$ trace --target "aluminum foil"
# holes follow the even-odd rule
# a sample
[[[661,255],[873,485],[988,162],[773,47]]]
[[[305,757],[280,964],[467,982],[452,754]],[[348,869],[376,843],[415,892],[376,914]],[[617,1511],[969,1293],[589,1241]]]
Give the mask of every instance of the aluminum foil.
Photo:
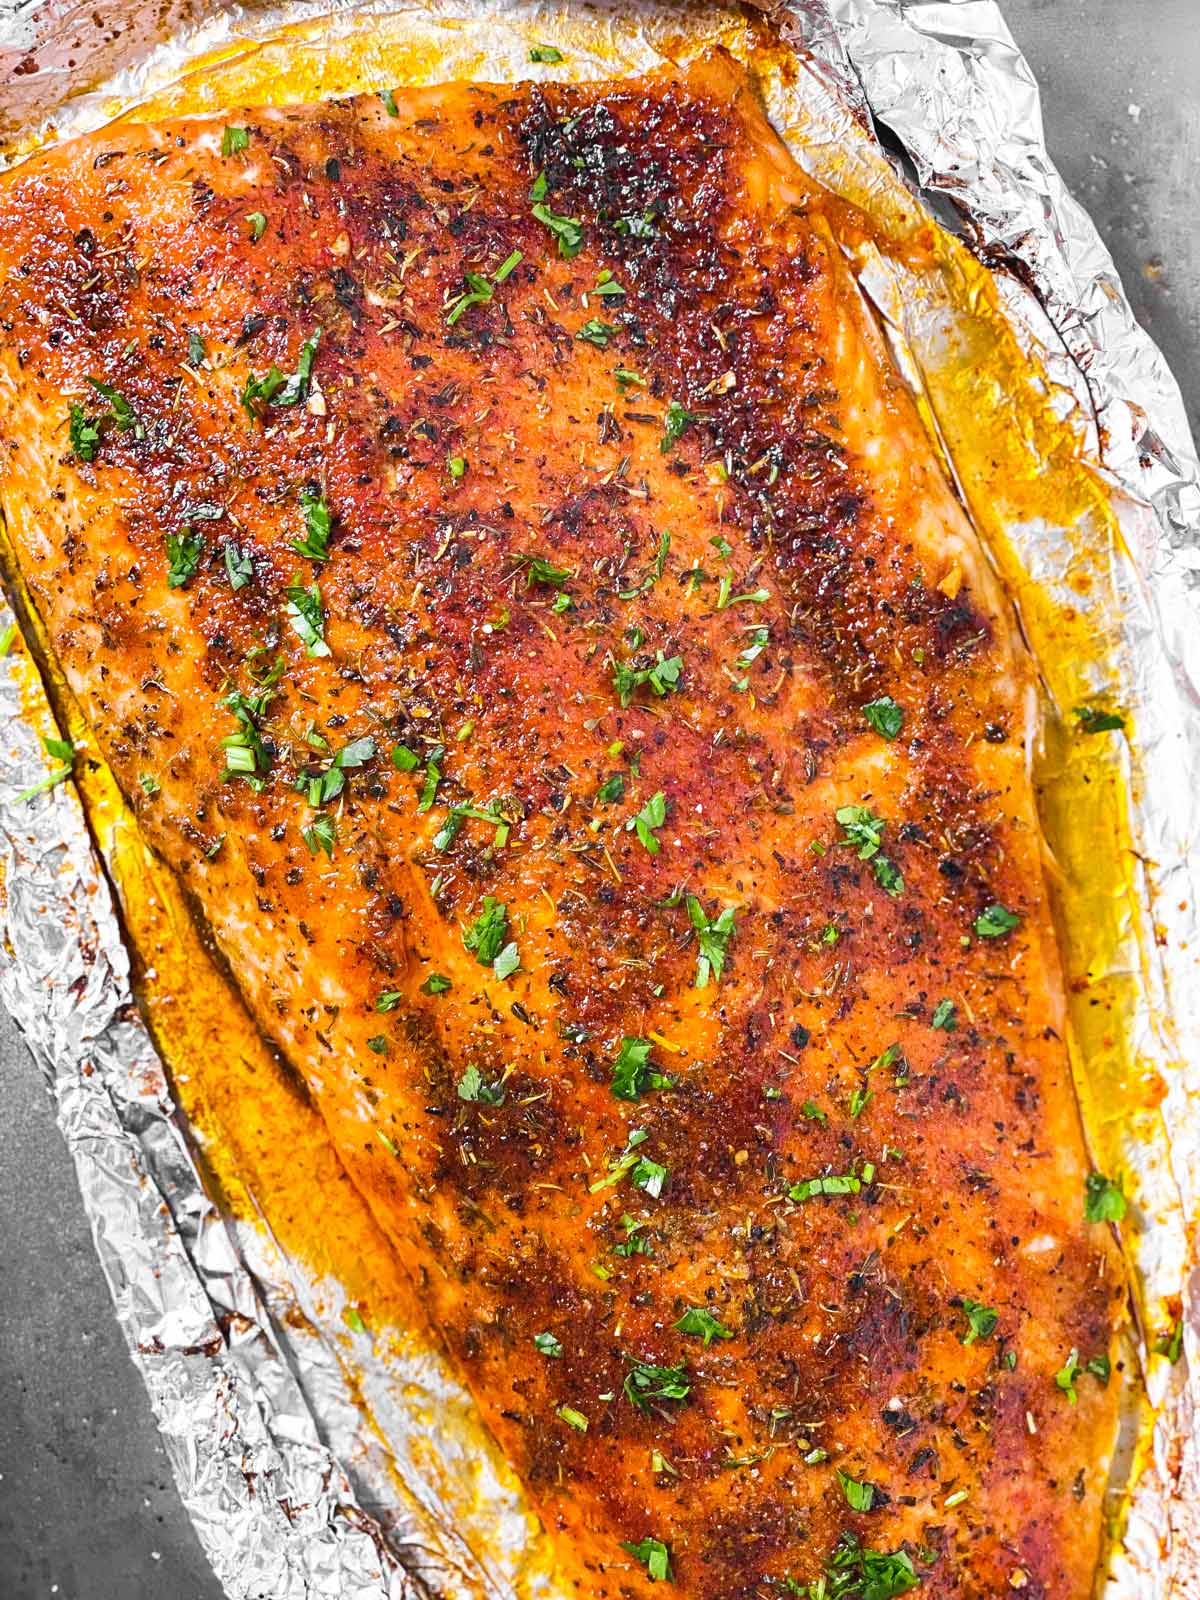
[[[436,1352],[403,1338],[382,1349],[360,1336],[347,1357],[337,1285],[317,1284],[274,1246],[269,1230],[223,1216],[209,1198],[165,1071],[134,1005],[114,898],[74,791],[65,784],[29,803],[15,798],[46,771],[39,735],[54,730],[30,659],[19,652],[0,661],[0,996],[22,1027],[49,1082],[122,1327],[148,1388],[182,1496],[230,1600],[557,1593],[522,1496],[473,1420],[471,1404]],[[1050,378],[1057,406],[1079,426],[1085,452],[1112,487],[1121,532],[1111,577],[1120,626],[1095,687],[1119,686],[1137,732],[1120,757],[1139,872],[1122,955],[1144,992],[1130,1019],[1139,1064],[1163,1084],[1155,1137],[1126,1152],[1138,1180],[1139,1213],[1127,1236],[1139,1289],[1144,1384],[1156,1411],[1134,1462],[1125,1533],[1104,1592],[1128,1600],[1200,1595],[1200,1439],[1193,1377],[1200,1366],[1200,1284],[1188,1222],[1200,1215],[1200,985],[1191,954],[1200,867],[1200,473],[1176,384],[1133,315],[1093,224],[1065,190],[1045,150],[1034,80],[992,0],[801,0],[769,11],[805,69],[767,100],[774,119],[813,174],[835,187],[848,149],[863,188],[895,203],[901,185],[867,131],[873,117],[901,143],[925,192],[951,202],[976,250],[996,267],[1006,313]],[[166,0],[157,8],[116,3],[104,21],[65,0],[0,1],[0,136],[60,137],[95,126],[162,91],[214,50],[253,48],[298,19],[311,24],[308,40],[337,39],[381,14],[438,37],[466,15],[487,31],[487,77],[529,76],[527,39],[571,30],[583,77],[645,70],[679,45],[680,13],[644,0],[579,7],[479,0],[312,0],[280,8]],[[920,322],[892,265],[855,262],[905,372],[919,388],[935,321]],[[1061,529],[1015,529],[1021,565],[1038,582],[1062,577]],[[1150,1352],[1165,1307],[1183,1309],[1183,1356],[1174,1363]],[[687,11],[691,34],[732,28],[732,13]],[[456,1477],[468,1486],[456,1503],[445,1485]]]

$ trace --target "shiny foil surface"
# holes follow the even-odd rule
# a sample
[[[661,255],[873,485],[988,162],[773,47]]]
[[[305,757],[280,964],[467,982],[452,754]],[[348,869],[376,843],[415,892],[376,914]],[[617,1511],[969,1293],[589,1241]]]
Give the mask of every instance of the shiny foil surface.
[[[994,384],[993,414],[1035,452],[1059,425],[1082,469],[1104,488],[1093,513],[1064,519],[986,486],[955,418],[954,338],[976,318],[974,259],[947,235],[944,275],[925,281],[898,249],[852,249],[850,262],[1018,608],[1045,682],[1044,747],[1030,752],[1057,871],[1083,1117],[1102,1169],[1122,1173],[1132,1202],[1124,1228],[1134,1307],[1126,1425],[1111,1488],[1112,1553],[1096,1592],[1122,1600],[1200,1596],[1200,1299],[1193,1227],[1200,1210],[1200,972],[1196,971],[1200,800],[1200,473],[1175,380],[1134,317],[1094,225],[1063,187],[1044,146],[1035,83],[993,0],[798,0],[788,8],[764,6],[776,48],[759,62],[763,21],[717,5],[500,3],[496,0],[327,0],[271,6],[202,0],[116,1],[103,15],[65,0],[30,0],[0,13],[0,156],[13,162],[40,143],[93,129],[144,104],[157,116],[181,94],[191,109],[241,101],[246,82],[293,100],[408,81],[634,74],[717,41],[753,64],[772,119],[807,171],[901,238],[925,216],[872,134],[881,125],[903,146],[920,187],[987,265],[1005,340],[1028,359],[1040,422],[1029,425],[1025,399]],[[0,660],[0,992],[48,1079],[125,1337],[146,1384],[183,1499],[230,1600],[399,1600],[399,1596],[560,1596],[531,1511],[442,1356],[400,1329],[371,1331],[351,1314],[341,1285],[317,1279],[276,1244],[269,1214],[234,1216],[210,1197],[202,1139],[177,1108],[167,1072],[136,1006],[113,886],[72,784],[20,799],[49,769],[40,736],[56,731],[34,660],[20,643]],[[1083,784],[1121,859],[1121,872],[1090,888],[1079,865],[1095,845],[1071,833]],[[1121,706],[1127,731],[1081,756],[1065,730],[1079,698]],[[1089,1031],[1086,998],[1103,996],[1121,1022],[1102,1040]],[[562,44],[569,69],[528,65],[530,41]],[[1049,648],[1068,608],[1076,626],[1074,656]]]

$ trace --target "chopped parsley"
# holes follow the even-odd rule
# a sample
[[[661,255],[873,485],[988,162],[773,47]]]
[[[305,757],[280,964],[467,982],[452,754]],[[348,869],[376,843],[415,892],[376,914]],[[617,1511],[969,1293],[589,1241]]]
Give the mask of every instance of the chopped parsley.
[[[457,481],[461,480],[465,477],[467,470],[467,459],[459,455],[447,458],[447,470],[451,479]]]
[[[673,1576],[670,1564],[668,1547],[661,1541],[652,1537],[647,1537],[637,1542],[622,1541],[621,1547],[646,1568],[649,1581],[672,1581]]]
[[[556,214],[544,203],[548,185],[543,171],[535,180],[530,192],[532,216],[550,230],[556,240],[559,254],[563,259],[572,259],[579,254],[584,242],[583,224],[577,219]]]
[[[274,694],[274,685],[284,669],[280,659],[265,680],[248,696],[234,687],[224,698],[222,704],[233,713],[239,725],[237,732],[223,738],[220,743],[226,754],[226,766],[222,776],[224,782],[236,777],[244,777],[252,788],[259,792],[264,786],[264,775],[271,769],[271,754],[259,730],[261,721]]]
[[[608,269],[602,269],[598,274],[596,283],[589,292],[589,294],[604,297],[620,297],[626,294],[625,288],[616,280]]]
[[[82,407],[77,404],[71,404],[69,414],[69,437],[72,450],[81,461],[90,462],[95,458],[100,439],[98,419],[91,419],[87,417]]]
[[[168,588],[173,589],[184,587],[195,573],[203,554],[205,541],[201,535],[186,527],[181,534],[167,533],[165,539],[168,564]]]
[[[261,420],[261,406],[292,407],[307,399],[311,388],[312,372],[321,335],[319,329],[301,346],[295,371],[291,376],[286,375],[273,363],[262,378],[248,375],[240,397],[241,403],[252,420]]]
[[[267,219],[264,213],[256,211],[246,214],[245,220],[251,224],[251,242],[257,242],[262,238],[267,226]]]
[[[844,842],[855,849],[859,859],[870,862],[877,881],[889,896],[895,898],[903,892],[904,882],[901,872],[889,858],[881,852],[882,835],[887,822],[873,813],[869,807],[858,805],[838,807],[835,813],[836,820],[843,829]]]
[[[743,603],[762,604],[770,600],[772,592],[762,587],[753,591],[736,594],[732,593],[732,581],[727,575],[720,578],[716,607],[718,611]]]
[[[977,916],[973,925],[975,933],[980,937],[993,939],[1003,937],[1019,926],[1021,918],[999,903],[989,906]]]
[[[851,1173],[821,1175],[795,1183],[788,1188],[787,1193],[789,1199],[796,1203],[803,1203],[813,1198],[852,1195],[860,1193],[864,1183],[870,1183],[874,1176],[874,1168],[869,1163],[863,1170],[862,1178]]]
[[[691,1386],[685,1365],[663,1366],[634,1361],[624,1380],[623,1389],[626,1396],[637,1409],[645,1411],[650,1400],[684,1400],[690,1392]]]
[[[501,1082],[490,1083],[485,1079],[479,1067],[473,1063],[469,1063],[457,1083],[457,1095],[462,1101],[498,1106],[504,1103],[505,1095]]]
[[[75,753],[75,746],[70,740],[42,735],[42,743],[46,753],[59,763],[49,774],[20,793],[13,803],[18,804],[27,802],[39,793],[50,791],[72,775]]]
[[[1072,1348],[1066,1362],[1054,1375],[1055,1385],[1065,1393],[1071,1405],[1077,1404],[1076,1382],[1085,1373],[1093,1376],[1103,1386],[1107,1386],[1111,1376],[1111,1362],[1106,1355],[1096,1356],[1081,1364],[1077,1348]]]
[[[333,816],[327,813],[320,813],[309,826],[301,830],[303,840],[314,857],[323,851],[328,857],[332,858],[334,844],[336,840],[336,826]]]
[[[520,966],[520,957],[518,948],[515,941],[510,941],[501,950],[492,963],[494,975],[500,981],[504,981],[518,970]]]
[[[221,156],[226,157],[243,152],[248,148],[250,141],[250,134],[246,127],[224,126],[221,144]]]
[[[190,331],[188,337],[188,363],[193,366],[197,366],[205,360],[207,353],[205,339],[194,331]]]
[[[866,1108],[874,1095],[874,1091],[856,1087],[852,1092],[849,1101],[848,1109],[851,1120],[856,1120]]]
[[[450,303],[445,317],[446,325],[453,326],[462,315],[473,306],[488,303],[494,298],[495,288],[503,283],[523,258],[521,250],[514,250],[489,279],[478,273],[468,272],[464,273],[465,291]]]
[[[671,399],[668,404],[664,420],[664,434],[660,444],[660,451],[664,454],[668,453],[691,426],[700,420],[689,412],[676,400]]]
[[[311,806],[318,807],[335,799],[343,792],[345,785],[344,771],[360,768],[376,756],[376,747],[373,737],[366,736],[351,742],[335,753],[329,766],[322,772],[314,776],[303,774],[297,781],[296,788],[305,794]]]
[[[639,688],[646,687],[656,696],[663,697],[670,691],[679,689],[683,664],[682,657],[677,655],[664,659],[662,652],[658,650],[656,662],[651,667],[637,668],[623,662],[615,664],[613,682],[622,707],[627,708]]]
[[[1088,1174],[1085,1181],[1084,1215],[1087,1222],[1119,1222],[1126,1215],[1127,1202],[1119,1183],[1115,1183],[1100,1173],[1093,1171]]]
[[[399,1005],[403,997],[402,991],[384,991],[376,999],[374,1009],[379,1013],[390,1013]]]
[[[660,1197],[669,1177],[669,1168],[647,1157],[640,1157],[634,1165],[630,1173],[630,1180],[634,1185],[655,1200]]]
[[[247,551],[242,549],[236,542],[229,540],[224,547],[224,565],[232,589],[237,591],[252,581],[255,575],[255,570],[252,559]]]
[[[612,1065],[611,1091],[616,1098],[636,1102],[644,1093],[674,1086],[674,1079],[656,1070],[650,1063],[650,1056],[653,1046],[650,1040],[626,1036]]]
[[[568,1425],[581,1432],[586,1432],[588,1428],[588,1419],[584,1414],[569,1405],[563,1404],[558,1407],[556,1413]]]
[[[939,1001],[934,1009],[931,1020],[931,1028],[938,1030],[950,1032],[957,1030],[957,1016],[955,1004],[946,997]]]
[[[432,808],[442,776],[440,763],[444,757],[445,752],[443,747],[439,746],[428,754],[425,765],[425,777],[417,808],[418,814],[425,814]]]
[[[1172,1365],[1177,1362],[1182,1352],[1183,1338],[1183,1324],[1181,1318],[1166,1332],[1159,1335],[1152,1346],[1154,1353],[1164,1356]]]
[[[601,349],[606,349],[610,338],[616,337],[619,329],[593,316],[578,329],[575,337],[577,341],[587,342]]]
[[[1124,717],[1120,714],[1089,706],[1076,706],[1072,713],[1077,719],[1078,730],[1083,733],[1092,734],[1108,731],[1122,731],[1125,726]]]
[[[663,791],[658,791],[626,825],[627,830],[636,830],[637,837],[646,850],[653,855],[660,853],[661,845],[654,831],[664,825],[666,816],[666,800]]]
[[[541,44],[530,48],[529,59],[531,63],[544,64],[559,64],[565,59],[562,53],[555,45]]]
[[[588,1185],[589,1193],[594,1194],[615,1185],[628,1176],[635,1185],[653,1198],[659,1198],[669,1175],[669,1169],[647,1157],[637,1155],[638,1147],[648,1139],[649,1135],[645,1129],[635,1129],[630,1132],[624,1151],[608,1161],[608,1174]]]
[[[625,779],[622,774],[618,773],[612,775],[604,781],[598,790],[595,798],[597,803],[606,805],[616,803],[623,798],[625,786]]]
[[[561,1342],[551,1332],[543,1332],[534,1336],[533,1343],[540,1354],[549,1358],[561,1358],[564,1352]]]
[[[714,1314],[704,1307],[692,1307],[687,1309],[674,1325],[676,1330],[686,1334],[702,1338],[704,1349],[708,1349],[714,1339],[727,1340],[734,1338],[734,1332],[726,1328]]]
[[[130,404],[114,387],[88,374],[86,381],[108,404],[108,408],[89,417],[78,404],[71,405],[69,415],[69,436],[72,449],[79,459],[89,462],[95,458],[101,436],[100,425],[110,420],[120,432],[132,431],[136,440],[145,438],[145,427],[140,417]]]
[[[305,523],[305,539],[293,541],[291,547],[296,553],[315,562],[322,562],[328,560],[328,545],[331,529],[331,514],[327,503],[322,495],[303,488],[299,497]]]
[[[420,992],[428,996],[437,996],[450,991],[452,987],[451,980],[439,973],[432,973],[420,986]]]
[[[626,1232],[626,1239],[613,1245],[612,1250],[614,1254],[626,1258],[637,1255],[654,1256],[653,1241],[642,1233],[645,1224],[625,1213],[620,1221]]]
[[[572,576],[568,570],[558,568],[545,558],[533,554],[521,553],[516,558],[525,566],[527,587],[537,584],[544,584],[558,588]]]
[[[840,1470],[835,1468],[836,1475],[847,1504],[851,1510],[860,1513],[870,1512],[875,1504],[875,1489],[873,1483],[856,1480]]]
[[[508,927],[508,913],[506,905],[488,894],[484,899],[482,912],[463,933],[464,948],[474,955],[480,965],[488,966],[493,964],[500,955],[507,941]]]
[[[986,1339],[993,1333],[998,1321],[998,1313],[989,1307],[964,1296],[960,1301],[961,1308],[967,1320],[967,1330],[960,1342],[965,1346],[973,1343],[978,1339]]]
[[[715,918],[710,919],[695,895],[687,894],[686,905],[691,925],[698,937],[700,951],[693,986],[699,989],[707,987],[711,976],[719,983],[723,973],[730,943],[735,931],[736,907],[724,907]]]
[[[395,118],[399,116],[399,111],[393,90],[389,89],[376,92],[388,116]]]
[[[898,736],[903,726],[904,714],[902,708],[889,696],[885,696],[865,704],[862,708],[863,715],[872,728],[882,737],[890,741]]]
[[[330,656],[331,652],[324,635],[325,617],[319,586],[315,583],[306,588],[296,582],[285,590],[287,601],[286,614],[291,627],[306,647],[306,655],[311,658]]]
[[[910,1557],[902,1550],[891,1554],[865,1549],[853,1533],[845,1530],[827,1564],[825,1574],[815,1582],[802,1585],[789,1577],[784,1584],[788,1592],[809,1600],[894,1600],[918,1587],[920,1582]]]
[[[633,587],[618,591],[618,597],[623,600],[633,599],[651,589],[663,577],[671,542],[671,534],[667,529],[660,534],[658,547],[654,561],[646,576]]]

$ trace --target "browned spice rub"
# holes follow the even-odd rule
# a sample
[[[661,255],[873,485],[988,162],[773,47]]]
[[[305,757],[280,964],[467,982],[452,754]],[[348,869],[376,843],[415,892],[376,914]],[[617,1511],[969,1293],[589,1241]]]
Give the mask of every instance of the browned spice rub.
[[[1086,1161],[1062,1038],[1063,1008],[1026,757],[1033,678],[1014,625],[840,261],[821,196],[799,175],[729,63],[710,58],[685,74],[583,88],[464,86],[104,133],[30,160],[0,185],[0,490],[24,572],[69,679],[149,839],[179,874],[263,1030],[308,1081],[345,1163],[418,1281],[440,1334],[560,1545],[565,1580],[592,1597],[680,1592],[698,1600],[777,1594],[1084,1597],[1091,1589],[1117,1389],[1108,1372],[1123,1286],[1106,1226],[1084,1221]]]

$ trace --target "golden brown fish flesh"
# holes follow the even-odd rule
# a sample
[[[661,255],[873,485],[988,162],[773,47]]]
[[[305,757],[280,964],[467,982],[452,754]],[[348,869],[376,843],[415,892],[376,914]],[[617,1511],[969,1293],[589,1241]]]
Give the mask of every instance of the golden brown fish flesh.
[[[1035,681],[1014,621],[841,259],[831,200],[802,177],[732,65],[712,56],[685,72],[583,87],[465,85],[106,131],[34,157],[0,183],[0,490],[23,573],[68,680],[149,841],[177,874],[264,1033],[306,1080],[344,1162],[420,1287],[434,1325],[543,1516],[573,1591],[590,1596],[896,1596],[1084,1599],[1096,1564],[1118,1382],[1110,1369],[1124,1286],[1105,1223],[1085,1220],[1088,1167],[1063,1040],[1064,1006],[1028,764]]]

